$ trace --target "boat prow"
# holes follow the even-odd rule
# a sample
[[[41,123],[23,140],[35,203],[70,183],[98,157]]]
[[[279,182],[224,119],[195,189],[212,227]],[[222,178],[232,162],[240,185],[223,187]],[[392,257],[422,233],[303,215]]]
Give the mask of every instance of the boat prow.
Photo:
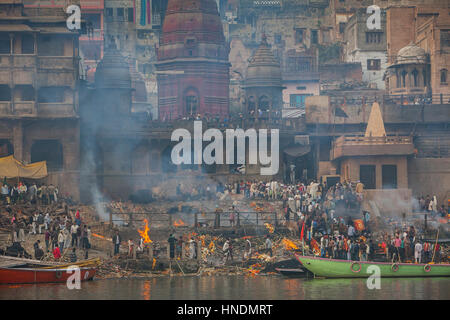
[[[332,259],[309,256],[304,256],[296,253],[295,256],[302,265],[316,276],[330,278],[366,278],[373,274],[378,269],[370,266],[375,266],[379,267],[380,277],[446,277],[450,276],[450,264],[423,264],[399,263],[356,261]]]

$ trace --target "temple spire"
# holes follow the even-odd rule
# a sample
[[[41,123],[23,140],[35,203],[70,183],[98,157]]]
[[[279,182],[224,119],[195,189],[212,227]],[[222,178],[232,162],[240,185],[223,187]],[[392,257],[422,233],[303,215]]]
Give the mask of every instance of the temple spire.
[[[365,136],[366,137],[382,137],[386,136],[386,133],[383,120],[382,117],[381,111],[378,103],[374,102],[372,106],[371,111],[366,129]]]

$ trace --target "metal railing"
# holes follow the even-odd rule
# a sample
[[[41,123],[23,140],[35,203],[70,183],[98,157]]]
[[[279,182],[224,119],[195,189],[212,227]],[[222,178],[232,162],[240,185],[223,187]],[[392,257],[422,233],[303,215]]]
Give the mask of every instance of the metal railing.
[[[117,222],[124,223],[131,225],[137,222],[143,224],[145,218],[148,222],[150,229],[178,228],[183,227],[197,228],[208,227],[215,228],[228,227],[232,226],[230,219],[230,215],[234,212],[234,226],[239,227],[248,226],[265,227],[265,223],[269,223],[273,226],[279,226],[280,220],[276,212],[272,211],[242,212],[223,211],[221,212],[200,212],[190,213],[178,212],[174,213],[152,212],[109,212],[110,224]],[[128,220],[123,219],[127,216]]]
[[[422,94],[413,94],[385,95],[371,96],[363,97],[365,96],[353,97],[349,98],[342,96],[330,96],[330,104],[339,106],[344,105],[359,105],[372,104],[373,102],[377,102],[390,105],[421,105],[444,104],[450,104],[450,94],[444,94],[439,94],[426,95]]]

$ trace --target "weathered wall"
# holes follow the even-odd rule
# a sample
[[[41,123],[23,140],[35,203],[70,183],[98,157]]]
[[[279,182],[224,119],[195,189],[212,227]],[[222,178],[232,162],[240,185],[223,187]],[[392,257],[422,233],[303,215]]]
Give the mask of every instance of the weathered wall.
[[[447,204],[446,200],[450,197],[450,158],[416,158],[408,160],[409,187],[412,189],[414,197],[418,198],[421,196],[436,195],[438,200],[438,205]]]
[[[346,159],[342,161],[340,167],[341,177],[342,181],[356,181],[360,180],[360,165],[376,165],[376,189],[382,189],[382,165],[397,165],[397,188],[402,189],[408,188],[408,184],[407,165],[406,157],[402,156],[397,157],[389,156],[379,156],[375,157],[354,157]]]

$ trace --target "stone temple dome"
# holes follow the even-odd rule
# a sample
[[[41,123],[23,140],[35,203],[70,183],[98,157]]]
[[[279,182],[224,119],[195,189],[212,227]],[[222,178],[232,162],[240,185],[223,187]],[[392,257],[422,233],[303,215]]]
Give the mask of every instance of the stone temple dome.
[[[413,43],[411,43],[399,50],[397,54],[396,65],[403,64],[425,64],[428,62],[427,55],[426,51],[422,48],[418,46]]]
[[[97,88],[102,89],[131,89],[131,82],[130,69],[129,65],[113,43],[105,51],[103,58],[97,66],[95,76],[95,84]]]
[[[250,58],[249,63],[247,70],[247,75],[245,83],[245,87],[259,87],[264,86],[273,87],[282,86],[282,80],[281,69],[280,64],[274,56],[267,42],[267,39],[265,35],[263,35],[261,43],[257,50],[255,51],[254,55]]]

